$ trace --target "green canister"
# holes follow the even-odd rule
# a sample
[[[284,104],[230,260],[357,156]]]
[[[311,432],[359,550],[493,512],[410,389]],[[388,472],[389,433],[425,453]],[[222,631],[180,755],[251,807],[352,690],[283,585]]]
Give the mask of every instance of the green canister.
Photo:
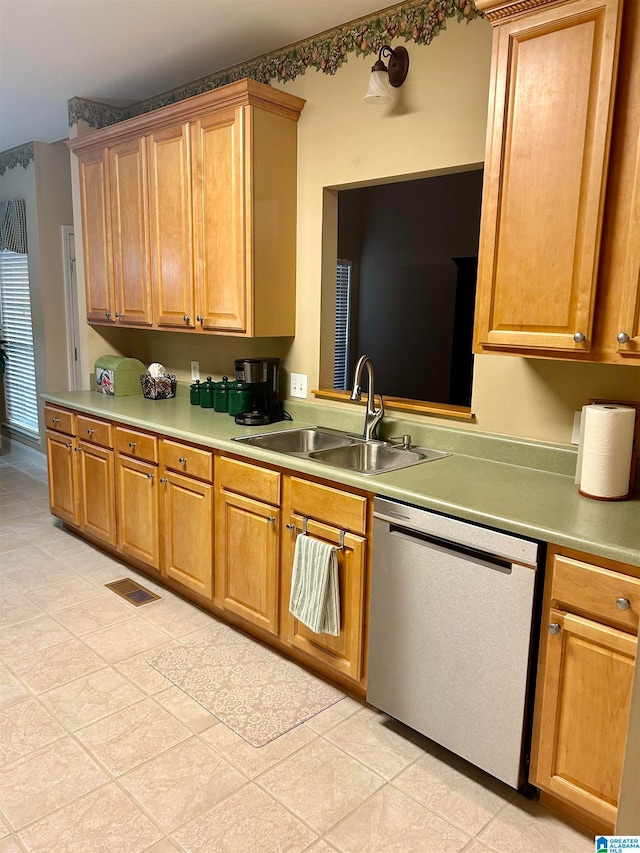
[[[200,380],[196,380],[194,383],[190,385],[190,405],[200,405],[200,389],[201,387]]]
[[[250,410],[252,406],[252,394],[249,384],[239,381],[229,383],[228,400],[228,413],[233,416]]]
[[[229,386],[230,384],[227,376],[223,376],[221,381],[214,384],[214,410],[217,412],[228,412],[229,392]]]
[[[204,408],[213,408],[214,402],[214,384],[211,376],[207,376],[207,381],[201,384],[200,389],[200,406]]]

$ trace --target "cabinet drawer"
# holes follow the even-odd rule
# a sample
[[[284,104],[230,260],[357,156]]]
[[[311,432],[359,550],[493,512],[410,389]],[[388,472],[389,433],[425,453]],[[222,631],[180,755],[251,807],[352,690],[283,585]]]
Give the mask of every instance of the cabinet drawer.
[[[348,493],[318,483],[291,477],[291,508],[294,512],[326,522],[342,529],[347,529],[362,534],[366,532],[367,504],[367,498],[362,496]]]
[[[211,452],[195,448],[191,446],[163,439],[162,446],[162,454],[163,464],[167,469],[190,476],[209,483],[213,481],[213,456]]]
[[[280,505],[280,487],[281,475],[277,472],[240,461],[222,457],[220,461],[220,486],[225,489],[257,499],[276,506]]]
[[[47,428],[67,435],[76,435],[74,413],[66,410],[51,406],[45,404],[45,422]]]
[[[119,452],[138,459],[158,464],[158,442],[156,437],[152,435],[123,427],[116,427],[116,447]]]
[[[626,575],[566,557],[555,555],[553,565],[552,597],[561,609],[582,611],[600,620],[614,624],[634,633],[638,631],[640,608],[640,580]],[[629,603],[628,609],[621,609],[616,602],[620,599],[626,599]]]
[[[78,415],[77,424],[79,438],[88,443],[95,444],[107,448],[113,448],[113,426],[108,422],[82,415]]]

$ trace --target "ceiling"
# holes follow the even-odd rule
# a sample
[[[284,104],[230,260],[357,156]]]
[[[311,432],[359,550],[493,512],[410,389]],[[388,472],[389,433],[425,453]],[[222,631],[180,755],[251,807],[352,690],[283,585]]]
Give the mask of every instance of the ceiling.
[[[74,96],[117,103],[141,100],[387,7],[393,0],[207,0],[0,0],[0,151],[31,141],[53,142],[68,136],[67,101]]]

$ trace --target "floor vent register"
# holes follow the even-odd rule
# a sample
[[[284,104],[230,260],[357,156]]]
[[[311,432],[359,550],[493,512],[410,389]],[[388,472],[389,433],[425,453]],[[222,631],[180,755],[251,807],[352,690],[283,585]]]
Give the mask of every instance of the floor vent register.
[[[149,602],[162,598],[129,578],[125,578],[120,580],[105,584],[106,587],[136,606],[140,606]]]

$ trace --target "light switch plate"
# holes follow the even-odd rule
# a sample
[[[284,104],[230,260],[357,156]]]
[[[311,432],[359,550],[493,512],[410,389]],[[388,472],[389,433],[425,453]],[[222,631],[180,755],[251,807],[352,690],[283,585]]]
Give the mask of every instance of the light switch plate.
[[[193,382],[200,379],[199,361],[191,361],[191,378]]]
[[[291,397],[306,398],[307,396],[307,375],[305,374],[292,373],[290,377],[290,393]]]

